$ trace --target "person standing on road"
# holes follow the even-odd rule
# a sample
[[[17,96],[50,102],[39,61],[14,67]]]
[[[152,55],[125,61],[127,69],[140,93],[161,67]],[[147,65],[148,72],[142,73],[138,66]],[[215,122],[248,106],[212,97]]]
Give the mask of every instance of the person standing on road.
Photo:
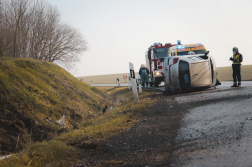
[[[139,70],[139,75],[141,76],[142,84],[143,88],[145,88],[145,83],[147,86],[148,89],[149,87],[148,83],[149,81],[149,71],[146,67],[145,64],[141,64],[141,68]]]
[[[229,60],[233,61],[232,67],[233,71],[233,85],[230,87],[241,87],[241,62],[243,61],[243,57],[242,54],[240,54],[237,47],[233,47],[233,57],[229,57],[231,58]],[[237,79],[238,81],[238,86],[237,83]]]

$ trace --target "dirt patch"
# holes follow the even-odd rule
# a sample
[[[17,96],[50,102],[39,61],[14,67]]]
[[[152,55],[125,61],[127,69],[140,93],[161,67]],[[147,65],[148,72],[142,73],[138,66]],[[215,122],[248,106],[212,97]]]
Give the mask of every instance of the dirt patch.
[[[158,98],[157,102],[150,107],[145,111],[133,111],[136,112],[141,112],[142,118],[139,122],[135,123],[133,127],[127,130],[120,135],[116,136],[112,138],[108,139],[106,143],[98,147],[97,149],[88,151],[86,150],[83,154],[83,158],[90,157],[90,158],[80,163],[83,166],[147,166],[152,165],[159,166],[168,166],[173,158],[172,154],[175,148],[175,141],[181,118],[188,112],[183,107],[178,105],[174,98],[170,96],[164,96],[159,92],[151,99]]]

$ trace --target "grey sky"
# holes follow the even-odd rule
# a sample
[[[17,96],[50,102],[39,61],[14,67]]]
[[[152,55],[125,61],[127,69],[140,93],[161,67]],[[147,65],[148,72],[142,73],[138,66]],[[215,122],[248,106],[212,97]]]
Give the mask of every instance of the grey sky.
[[[182,44],[197,43],[203,43],[206,48],[215,59],[217,67],[230,66],[232,62],[228,60],[232,55],[232,47],[237,46],[243,55],[244,59],[243,65],[252,64],[251,46],[252,32],[252,0],[146,0],[47,0],[51,4],[57,6],[62,16],[62,21],[68,23],[80,31],[84,36],[88,43],[88,51],[84,52],[81,63],[76,64],[77,72],[72,73],[75,76],[83,76],[122,73],[129,72],[129,61],[134,64],[135,70],[139,70],[140,64],[145,63],[145,59],[144,54],[148,47],[155,42],[168,43],[175,43],[180,39]]]

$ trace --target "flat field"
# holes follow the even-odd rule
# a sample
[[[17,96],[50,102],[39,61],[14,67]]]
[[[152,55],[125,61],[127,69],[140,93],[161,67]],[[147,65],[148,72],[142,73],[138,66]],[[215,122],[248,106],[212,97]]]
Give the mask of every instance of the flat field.
[[[122,83],[128,83],[128,77],[129,73],[121,73],[117,74],[107,74],[103,75],[89,76],[77,77],[79,80],[82,79],[84,80],[82,81],[88,84],[90,84],[92,78],[92,83],[95,84],[112,84],[116,83],[116,80],[118,76],[119,78],[119,82]],[[127,76],[127,80],[123,79],[124,74],[125,75]],[[139,73],[134,74],[136,75]]]
[[[90,76],[76,77],[80,80],[81,79],[83,79],[83,82],[90,84],[92,78],[92,83],[95,84],[110,84],[116,83],[116,78],[119,77],[120,84],[121,83],[125,83],[125,79],[123,79],[123,75],[125,75],[128,77],[129,74],[130,73],[121,73],[117,74],[112,74],[102,75]],[[218,79],[221,81],[232,81],[232,67],[230,66],[226,67],[217,67],[218,75]],[[246,81],[251,80],[252,80],[252,65],[242,65],[241,70],[242,80]],[[128,78],[126,80],[126,82],[128,82]],[[137,72],[136,75],[138,74]]]
[[[228,67],[217,67],[218,77],[219,80],[222,81],[231,81],[233,80],[232,75],[232,67],[230,66]],[[242,65],[241,68],[241,76],[243,77],[241,77],[243,81],[248,81],[252,80],[252,65]]]

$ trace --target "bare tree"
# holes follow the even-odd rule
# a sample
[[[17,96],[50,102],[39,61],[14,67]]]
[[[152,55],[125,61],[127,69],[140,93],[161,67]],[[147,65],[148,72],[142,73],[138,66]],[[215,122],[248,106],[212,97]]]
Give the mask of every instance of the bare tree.
[[[25,51],[25,45],[26,45],[28,41],[27,39],[28,37],[26,33],[27,33],[27,25],[30,22],[26,20],[29,19],[28,14],[29,16],[27,5],[28,7],[29,3],[28,0],[20,0],[18,1],[10,1],[8,4],[5,0],[4,9],[3,7],[4,13],[4,18],[3,22],[4,26],[4,30],[5,42],[5,49],[7,56],[16,57],[22,57],[22,53],[23,55]]]
[[[2,37],[0,41],[1,45],[0,56],[30,58],[43,60],[57,63],[69,68],[73,67],[73,64],[78,61],[82,53],[87,49],[86,42],[81,34],[75,29],[69,25],[60,23],[60,14],[56,7],[54,7],[41,0],[34,0],[36,1],[28,0],[0,0],[1,4],[1,12],[0,18],[1,30],[0,37]]]
[[[52,36],[53,37],[50,42],[48,55],[45,60],[48,61],[53,62],[57,62],[64,65],[64,66],[69,67],[71,68],[73,63],[79,61],[79,57],[75,55],[79,55],[80,54],[87,48],[82,46],[86,46],[86,44],[81,35],[77,30],[73,28],[66,24],[62,24],[61,26],[57,27],[57,28]]]

